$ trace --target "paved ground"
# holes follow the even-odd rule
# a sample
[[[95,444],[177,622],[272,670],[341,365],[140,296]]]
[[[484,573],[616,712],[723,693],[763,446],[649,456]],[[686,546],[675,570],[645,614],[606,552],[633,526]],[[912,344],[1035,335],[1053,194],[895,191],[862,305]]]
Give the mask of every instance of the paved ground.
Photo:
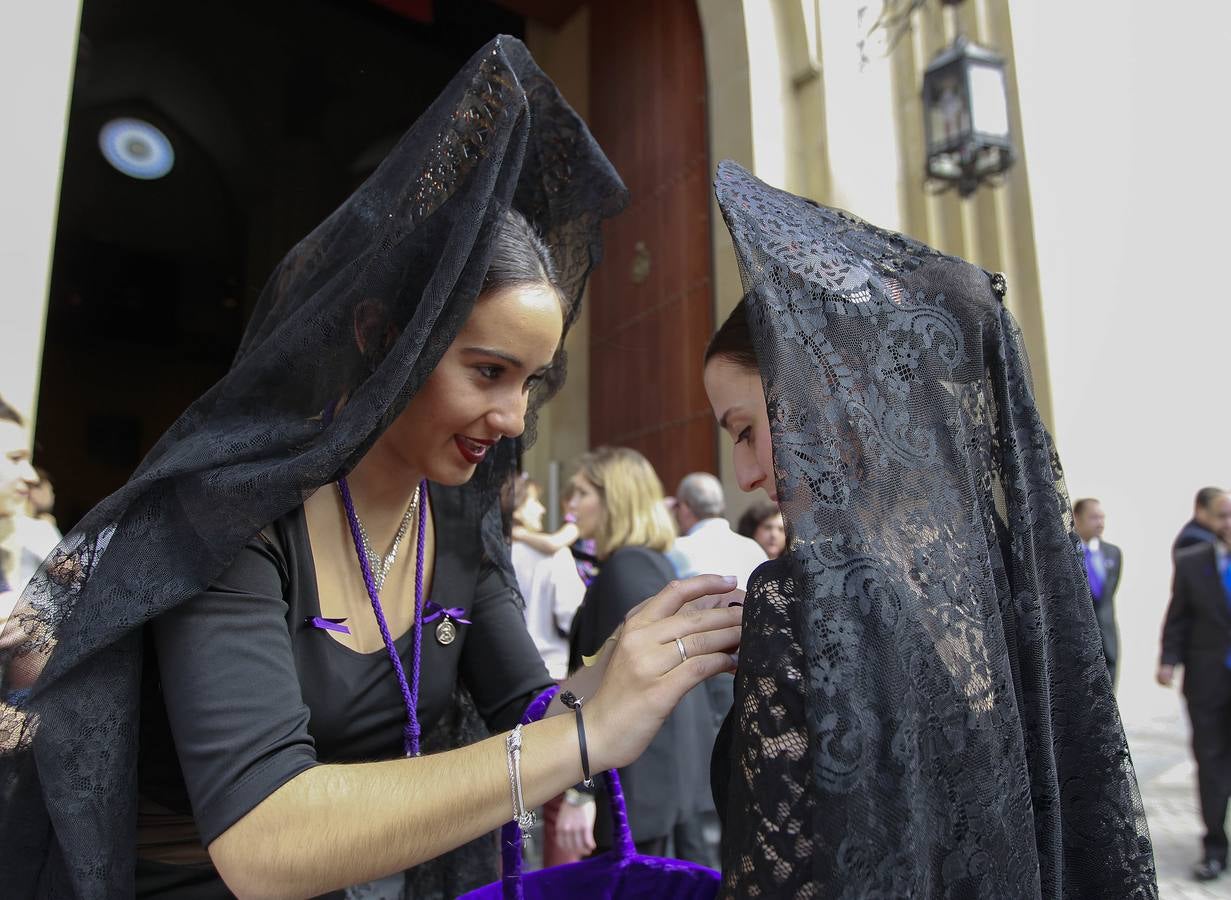
[[[1125,716],[1129,741],[1141,788],[1155,853],[1161,900],[1209,900],[1213,898],[1231,899],[1231,874],[1218,881],[1204,884],[1193,881],[1190,872],[1200,853],[1201,826],[1195,787],[1195,770],[1190,754],[1188,722],[1178,695],[1173,695],[1161,704],[1155,695],[1149,715]],[[1120,698],[1122,708],[1128,706],[1122,687]]]

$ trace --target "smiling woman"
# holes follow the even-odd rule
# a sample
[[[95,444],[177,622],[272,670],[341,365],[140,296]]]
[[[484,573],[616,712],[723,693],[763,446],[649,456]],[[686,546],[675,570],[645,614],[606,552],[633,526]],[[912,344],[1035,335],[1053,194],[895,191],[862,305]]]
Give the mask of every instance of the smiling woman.
[[[670,585],[629,614],[596,663],[564,684],[585,703],[584,717],[541,693],[554,686],[526,630],[495,502],[529,414],[551,393],[553,362],[600,249],[600,225],[624,205],[624,187],[586,129],[518,41],[501,37],[478,53],[360,189],[282,261],[263,292],[231,370],[172,427],[126,485],[87,516],[43,565],[0,640],[0,776],[6,793],[0,824],[0,866],[8,892],[19,896],[312,897],[360,886],[362,896],[453,896],[492,878],[493,845],[422,867],[557,795],[589,772],[626,765],[639,755],[681,698],[709,675],[732,669],[739,611],[716,607],[731,585],[714,575]],[[551,703],[542,722],[516,724],[534,699]],[[484,741],[466,727],[470,708],[496,736]]]

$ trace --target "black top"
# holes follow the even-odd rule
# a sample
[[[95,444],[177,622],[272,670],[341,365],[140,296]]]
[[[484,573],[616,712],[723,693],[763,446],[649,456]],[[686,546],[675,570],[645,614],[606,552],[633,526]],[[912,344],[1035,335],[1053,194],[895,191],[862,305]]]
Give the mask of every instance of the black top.
[[[400,758],[406,710],[385,649],[363,654],[344,646],[307,620],[320,615],[313,559],[302,506],[254,537],[209,591],[156,619],[146,633],[151,653],[145,665],[141,722],[139,857],[188,863],[193,857],[166,852],[185,839],[173,816],[191,813],[199,830],[198,852],[209,843],[289,779],[315,764]],[[522,613],[493,567],[481,558],[478,510],[466,508],[461,491],[433,486],[428,490],[437,537],[432,599],[443,607],[461,607],[473,625],[458,624],[456,639],[448,646],[437,642],[434,622],[423,627],[418,714],[425,736],[447,710],[459,673],[487,725],[495,731],[513,727],[531,698],[552,683],[525,628]],[[394,640],[410,675],[410,631]]]
[[[713,716],[704,684],[686,694],[640,757],[619,771],[634,840],[640,842],[669,835],[674,826],[711,807],[707,762],[714,736]],[[614,552],[604,563],[575,616],[570,641],[570,672],[581,666],[581,656],[595,654],[634,606],[663,589],[675,576],[674,568],[664,555],[644,547],[625,547]],[[596,820],[596,842],[602,847],[611,846],[611,825],[601,781],[596,781],[596,796],[600,812]]]

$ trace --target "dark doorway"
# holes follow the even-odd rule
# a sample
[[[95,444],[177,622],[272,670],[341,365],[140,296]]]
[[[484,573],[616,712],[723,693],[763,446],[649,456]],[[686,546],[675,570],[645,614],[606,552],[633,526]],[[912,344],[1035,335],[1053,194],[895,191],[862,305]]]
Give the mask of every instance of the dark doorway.
[[[352,191],[471,54],[497,33],[523,34],[524,19],[492,3],[475,0],[218,0],[205,4],[166,3],[159,0],[85,0],[65,159],[36,434],[38,461],[52,473],[61,527],[70,527],[101,498],[118,487],[176,417],[225,372],[264,280],[279,258]],[[163,132],[174,151],[174,165],[164,177],[142,180],[119,172],[100,153],[100,128],[117,119],[137,119]]]

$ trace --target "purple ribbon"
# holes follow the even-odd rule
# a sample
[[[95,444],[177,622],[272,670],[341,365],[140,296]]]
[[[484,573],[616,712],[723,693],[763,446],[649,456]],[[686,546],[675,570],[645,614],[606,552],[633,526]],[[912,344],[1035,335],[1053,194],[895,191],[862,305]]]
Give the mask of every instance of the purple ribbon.
[[[306,618],[307,623],[319,629],[321,629],[349,635],[351,633],[349,627],[343,624],[347,620],[344,618],[325,618],[318,616]]]
[[[463,608],[445,608],[429,600],[424,606],[424,617],[422,621],[426,624],[434,621],[442,616],[462,624],[473,624],[467,619],[463,617],[467,611]]]

